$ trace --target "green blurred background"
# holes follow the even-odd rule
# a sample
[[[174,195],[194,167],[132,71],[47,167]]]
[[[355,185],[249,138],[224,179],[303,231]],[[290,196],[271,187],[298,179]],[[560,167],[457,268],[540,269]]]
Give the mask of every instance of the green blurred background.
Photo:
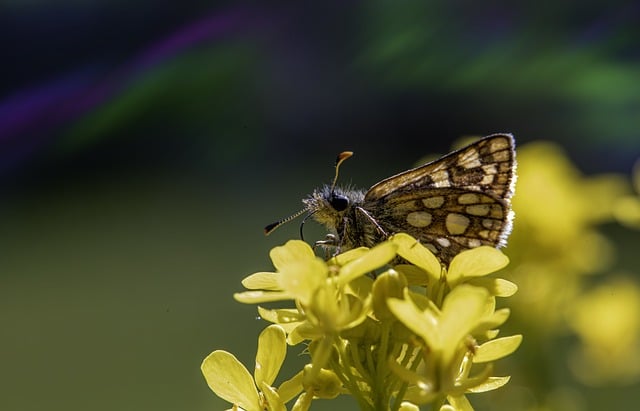
[[[251,370],[257,337],[264,324],[256,318],[256,308],[233,302],[232,293],[241,290],[240,279],[254,271],[270,270],[269,249],[299,235],[295,222],[264,238],[261,227],[300,208],[300,198],[332,177],[335,154],[348,148],[356,154],[343,168],[341,180],[365,188],[385,177],[408,168],[426,154],[446,152],[458,137],[513,131],[519,144],[541,139],[557,142],[584,173],[629,173],[640,152],[640,4],[636,2],[486,2],[372,1],[258,4],[239,2],[70,1],[6,0],[0,3],[0,35],[3,39],[0,99],[0,410],[209,410],[227,407],[207,389],[198,365],[213,348],[233,351]],[[583,390],[585,410],[638,403],[636,386]],[[618,229],[618,242],[638,241],[638,234]],[[299,366],[303,360],[294,349],[288,359]],[[316,409],[337,409],[333,402],[320,402]],[[319,238],[322,230],[310,227],[309,236]],[[560,367],[555,378],[564,379],[567,372]],[[354,404],[341,399],[343,410]]]

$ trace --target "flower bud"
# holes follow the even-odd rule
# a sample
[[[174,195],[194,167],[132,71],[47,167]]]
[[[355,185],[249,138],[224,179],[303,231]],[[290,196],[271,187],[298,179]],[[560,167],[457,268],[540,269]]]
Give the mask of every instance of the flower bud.
[[[341,392],[342,384],[336,374],[333,371],[322,368],[319,372],[313,372],[311,364],[307,364],[304,369],[302,382],[305,392],[310,392],[317,398],[331,399],[337,397]]]
[[[373,299],[373,307],[375,315],[379,320],[384,321],[394,318],[394,316],[387,307],[387,300],[390,298],[403,298],[404,289],[407,287],[407,281],[403,274],[393,269],[390,269],[380,275],[374,282],[372,291]]]

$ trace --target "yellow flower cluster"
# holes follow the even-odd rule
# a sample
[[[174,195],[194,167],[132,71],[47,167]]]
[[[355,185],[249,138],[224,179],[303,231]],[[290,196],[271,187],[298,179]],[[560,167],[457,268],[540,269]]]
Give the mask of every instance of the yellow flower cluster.
[[[545,390],[549,383],[548,379],[536,388],[536,371],[545,376],[545,364],[557,350],[557,338],[573,331],[581,343],[568,355],[570,368],[581,382],[591,384],[632,381],[640,376],[640,285],[630,276],[616,275],[612,278],[602,277],[600,285],[593,274],[607,274],[614,265],[616,251],[610,239],[601,232],[599,225],[619,220],[631,227],[640,227],[640,199],[629,193],[629,184],[625,177],[618,175],[583,176],[556,145],[544,142],[537,142],[518,148],[519,176],[513,204],[516,215],[516,223],[505,253],[510,257],[509,277],[519,284],[521,292],[508,302],[515,312],[515,322],[531,339],[539,342],[535,347],[531,347],[524,356],[536,358],[537,369],[525,370],[529,374],[530,388],[542,397],[550,395]],[[635,187],[640,193],[640,167],[636,166]]]
[[[308,244],[295,239],[271,250],[270,257],[277,271],[255,273],[242,281],[248,291],[234,295],[237,301],[254,304],[288,300],[294,303],[293,308],[269,309],[259,307],[260,316],[271,323],[260,335],[253,377],[233,355],[224,351],[214,351],[203,362],[202,371],[211,389],[220,397],[233,404],[233,408],[250,411],[285,410],[288,402],[293,401],[292,410],[307,410],[314,399],[335,397],[341,394],[352,394],[362,410],[417,410],[420,405],[429,403],[434,410],[473,410],[466,394],[493,390],[506,384],[510,378],[493,376],[493,362],[514,352],[521,343],[522,335],[497,338],[499,328],[509,317],[509,308],[496,309],[496,297],[508,297],[515,293],[516,285],[506,280],[486,276],[508,265],[508,259],[499,251],[490,247],[481,247],[460,253],[445,270],[431,252],[407,234],[398,234],[371,249],[359,248],[337,255],[328,261],[318,258]],[[277,387],[273,385],[285,357],[287,345],[307,345],[311,361],[297,374]]]
[[[516,218],[514,229],[505,252],[511,260],[510,271],[522,290],[511,303],[518,305],[519,320],[526,322],[538,332],[551,335],[564,330],[564,315],[582,291],[582,282],[585,276],[604,271],[611,265],[614,251],[610,242],[598,229],[598,224],[613,220],[613,212],[618,200],[627,190],[627,181],[620,175],[605,175],[587,178],[581,175],[557,146],[550,143],[538,142],[518,148],[518,181],[513,202]],[[536,316],[529,315],[532,310]]]

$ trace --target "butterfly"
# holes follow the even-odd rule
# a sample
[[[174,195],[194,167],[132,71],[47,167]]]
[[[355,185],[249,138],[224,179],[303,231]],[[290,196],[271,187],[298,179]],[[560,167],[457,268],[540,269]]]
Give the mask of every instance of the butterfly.
[[[513,214],[511,204],[516,178],[515,140],[511,134],[492,134],[423,166],[408,170],[385,179],[374,185],[367,191],[337,187],[336,183],[340,164],[354,153],[342,152],[336,162],[336,173],[332,184],[317,189],[303,201],[305,208],[297,213],[265,227],[265,233],[269,234],[279,226],[305,213],[304,223],[310,216],[329,230],[325,240],[319,241],[315,245],[335,247],[336,253],[361,246],[371,247],[396,233],[408,233],[433,252],[447,266],[454,256],[464,250],[485,245],[496,247],[504,246],[512,228]]]

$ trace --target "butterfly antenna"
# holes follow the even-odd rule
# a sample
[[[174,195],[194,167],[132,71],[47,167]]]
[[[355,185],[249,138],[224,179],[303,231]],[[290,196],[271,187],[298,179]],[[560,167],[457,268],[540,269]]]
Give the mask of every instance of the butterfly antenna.
[[[268,235],[276,229],[282,225],[298,217],[307,211],[307,209],[306,208],[299,211],[292,215],[275,222],[268,225],[264,228],[265,235]]]
[[[331,193],[333,193],[336,185],[339,173],[339,168],[342,163],[353,155],[353,152],[349,151],[344,151],[337,156],[335,168],[335,176],[333,182],[331,186]]]
[[[309,218],[315,214],[317,210],[315,210],[304,217],[300,225],[299,231],[301,240],[303,240],[304,242],[303,229],[304,225],[308,218]]]
[[[276,229],[282,225],[298,217],[309,210],[306,208],[297,212],[290,216],[275,222],[268,225],[264,228],[265,235],[268,235]],[[354,154],[350,151],[346,151],[339,154],[336,160],[335,171],[335,176],[333,182],[331,186],[331,193],[333,193],[338,177],[340,164]],[[301,238],[303,238],[302,231],[304,224],[309,217],[315,213],[315,210],[305,217],[301,224],[300,229]]]

